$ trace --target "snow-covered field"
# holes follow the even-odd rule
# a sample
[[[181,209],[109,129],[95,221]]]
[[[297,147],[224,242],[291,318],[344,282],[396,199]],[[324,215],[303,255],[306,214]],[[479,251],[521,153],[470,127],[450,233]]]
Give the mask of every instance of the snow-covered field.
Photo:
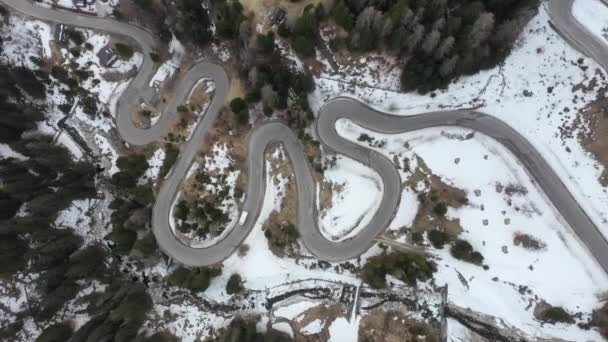
[[[317,109],[327,100],[336,96],[348,96],[357,98],[380,110],[402,115],[410,115],[434,110],[478,107],[482,111],[505,121],[526,137],[546,158],[604,234],[608,237],[608,210],[605,205],[608,201],[608,194],[598,181],[603,169],[581,146],[576,138],[561,134],[561,130],[570,128],[579,111],[598,96],[598,91],[605,82],[600,76],[599,66],[593,60],[585,59],[581,66],[577,61],[583,57],[558,36],[550,27],[545,9],[541,6],[539,14],[531,20],[515,48],[504,64],[494,69],[481,72],[473,76],[461,78],[446,90],[426,95],[398,92],[399,72],[393,68],[383,70],[372,57],[363,61],[366,67],[356,71],[357,75],[352,77],[326,70],[316,80],[316,88],[311,98],[311,105]],[[574,87],[580,84],[588,86],[595,77],[600,86],[586,90]]]
[[[41,6],[48,7],[57,7],[72,10],[82,11],[83,12],[100,16],[108,16],[112,14],[114,9],[118,4],[120,0],[107,0],[93,1],[93,3],[89,5],[78,6],[74,5],[74,0],[39,0],[34,2],[35,3]]]
[[[420,157],[434,174],[441,177],[443,181],[466,192],[470,203],[459,209],[449,208],[447,217],[459,219],[464,231],[460,236],[470,242],[474,248],[482,253],[490,270],[454,259],[447,248],[431,251],[438,258],[439,270],[435,277],[438,284],[449,283],[449,300],[457,305],[502,318],[511,324],[534,336],[552,336],[579,340],[583,335],[593,340],[600,337],[593,331],[583,331],[574,325],[541,325],[533,319],[534,305],[542,299],[555,306],[562,306],[571,312],[582,312],[584,323],[592,310],[597,307],[600,295],[608,289],[608,278],[571,229],[564,224],[550,203],[532,181],[516,158],[495,140],[478,133],[468,139],[469,130],[454,128],[435,128],[397,135],[385,135],[366,130],[347,120],[340,120],[337,125],[337,132],[350,140],[368,147],[356,139],[363,132],[385,143],[382,148],[373,148],[392,159],[396,155],[399,161],[409,157],[412,172],[416,167],[416,156]],[[514,237],[519,233],[530,234],[544,243],[546,247],[534,252],[514,244]],[[397,215],[391,226],[410,227],[416,211],[408,210],[409,214]],[[525,189],[528,193],[508,195],[500,186],[505,188],[510,185]],[[416,196],[406,195],[404,206],[417,206]],[[404,182],[413,174],[402,169],[400,173]],[[421,190],[418,183],[415,190]]]
[[[371,169],[351,159],[341,156],[337,156],[335,165],[328,168],[324,173],[324,181],[334,186],[331,207],[319,211],[319,229],[325,238],[335,241],[341,241],[357,235],[369,222],[379,206],[383,195],[383,184],[379,176]]]
[[[573,6],[573,14],[576,19],[583,24],[594,34],[601,40],[608,44],[608,7],[599,0],[575,0]]]

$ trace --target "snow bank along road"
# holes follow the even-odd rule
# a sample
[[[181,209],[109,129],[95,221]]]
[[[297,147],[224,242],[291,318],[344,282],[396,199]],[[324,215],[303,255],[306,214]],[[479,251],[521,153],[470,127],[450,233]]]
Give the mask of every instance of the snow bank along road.
[[[264,151],[270,143],[283,143],[294,166],[298,192],[298,228],[304,245],[319,259],[337,261],[354,258],[363,253],[374,244],[374,238],[389,225],[400,202],[401,180],[392,162],[381,154],[353,143],[339,136],[335,129],[336,119],[345,118],[372,130],[384,133],[399,133],[440,126],[459,126],[479,131],[501,142],[522,162],[564,218],[577,233],[603,268],[608,272],[608,242],[573,197],[557,175],[540,154],[526,139],[502,121],[482,113],[468,110],[437,112],[401,117],[378,112],[353,99],[345,98],[334,99],[323,105],[316,123],[317,136],[325,146],[373,168],[381,177],[384,184],[384,194],[379,208],[368,225],[355,237],[339,242],[332,242],[322,236],[317,225],[315,183],[300,143],[288,127],[278,122],[265,123],[254,130],[249,144],[248,161],[249,182],[244,210],[251,213],[242,225],[237,223],[222,240],[207,248],[192,248],[179,241],[171,231],[169,223],[171,207],[201,142],[220,111],[229,87],[229,80],[223,69],[216,64],[201,62],[192,67],[177,88],[175,94],[157,123],[148,130],[135,127],[128,108],[149,97],[152,91],[148,85],[157,68],[150,56],[156,42],[150,33],[136,26],[107,19],[97,18],[36,6],[29,0],[0,0],[14,10],[39,19],[89,28],[127,37],[143,51],[144,59],[139,72],[118,101],[116,122],[118,130],[124,140],[132,145],[144,145],[160,139],[168,130],[175,119],[177,106],[185,101],[191,89],[200,78],[212,78],[216,83],[216,92],[205,115],[197,124],[192,137],[182,151],[167,180],[162,184],[153,211],[153,231],[161,249],[177,261],[190,266],[204,266],[219,262],[231,255],[252,229],[262,206],[265,190]],[[571,10],[572,0],[551,0],[548,5],[553,23],[580,50],[595,59],[608,70],[608,49],[572,17]]]

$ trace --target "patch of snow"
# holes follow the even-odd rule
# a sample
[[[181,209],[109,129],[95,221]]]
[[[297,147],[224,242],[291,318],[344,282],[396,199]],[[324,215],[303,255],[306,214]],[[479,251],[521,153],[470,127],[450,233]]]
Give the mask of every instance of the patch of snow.
[[[608,6],[600,0],[575,0],[572,7],[572,13],[574,17],[602,41],[608,44]]]
[[[14,158],[22,161],[26,160],[30,159],[29,158],[13,150],[9,145],[2,143],[0,143],[0,159],[10,158]]]
[[[150,87],[155,86],[159,86],[163,82],[169,79],[176,73],[180,66],[183,58],[185,54],[185,48],[177,38],[173,35],[171,42],[169,44],[169,52],[171,56],[171,59],[162,64],[159,68],[156,73],[152,78],[149,84]]]
[[[304,334],[305,335],[311,335],[316,334],[321,332],[325,324],[323,320],[319,319],[315,319],[315,320],[309,323],[301,329],[300,328],[300,333]]]
[[[151,157],[148,161],[149,166],[145,173],[145,177],[151,180],[156,181],[158,177],[160,169],[162,165],[166,155],[164,149],[158,148]]]
[[[400,203],[394,218],[390,224],[388,229],[393,230],[398,230],[405,227],[410,227],[413,223],[417,212],[419,207],[419,201],[416,194],[411,188],[406,188],[402,191]]]
[[[2,58],[3,62],[13,65],[22,65],[32,70],[39,69],[34,61],[38,59],[51,58],[51,52],[49,44],[51,37],[51,29],[48,24],[37,20],[26,21],[16,16],[10,16],[8,20],[8,24],[2,28],[2,35],[3,45]]]
[[[329,333],[330,337],[328,342],[353,342],[358,341],[358,329],[360,317],[356,319],[356,321],[351,323],[347,319],[343,317],[339,317],[331,323],[329,329]]]
[[[79,145],[71,138],[69,134],[64,131],[59,133],[56,140],[58,144],[60,144],[68,149],[68,150],[75,159],[78,160],[82,158],[84,154]]]
[[[336,159],[336,165],[325,170],[324,177],[326,182],[332,184],[334,188],[331,207],[323,209],[319,216],[319,229],[325,238],[335,241],[341,241],[357,235],[371,220],[381,202],[383,193],[383,184],[378,174],[370,168],[354,160],[339,155]]]
[[[303,300],[284,306],[282,306],[274,310],[274,317],[281,317],[290,320],[290,321],[295,319],[307,310],[317,305],[318,304],[309,300]]]
[[[118,159],[118,154],[111,145],[106,138],[99,134],[96,134],[94,138],[95,142],[101,153],[110,163],[109,175],[112,175],[119,171],[119,170],[116,164],[116,160]]]
[[[382,148],[370,147],[390,158],[416,160],[417,156],[421,157],[431,171],[446,183],[466,192],[469,203],[459,209],[450,208],[446,216],[458,219],[464,230],[460,237],[470,242],[484,257],[489,270],[454,259],[450,254],[449,247],[431,252],[438,257],[438,271],[435,277],[437,284],[449,284],[449,300],[455,304],[504,319],[510,324],[533,336],[542,337],[556,337],[579,340],[584,336],[591,341],[599,339],[597,332],[580,330],[576,325],[540,325],[534,318],[531,306],[543,299],[553,305],[562,306],[571,312],[582,312],[588,316],[597,305],[599,296],[608,289],[608,277],[580,241],[575,233],[562,219],[516,158],[498,142],[477,132],[471,137],[470,130],[452,127],[440,127],[393,135],[380,134],[360,127],[344,119],[336,127],[339,134],[355,143],[371,147],[356,140],[362,132],[383,141]],[[534,236],[547,246],[534,252],[514,244],[515,235],[522,232]],[[526,194],[507,195],[499,186],[513,185],[526,189]],[[400,175],[404,181],[411,176],[411,172],[400,169]],[[409,223],[409,217],[403,224],[395,220],[394,225],[405,226]]]
[[[288,322],[280,322],[279,323],[275,323],[272,325],[273,329],[288,334],[292,339],[294,335],[294,334],[293,330]]]

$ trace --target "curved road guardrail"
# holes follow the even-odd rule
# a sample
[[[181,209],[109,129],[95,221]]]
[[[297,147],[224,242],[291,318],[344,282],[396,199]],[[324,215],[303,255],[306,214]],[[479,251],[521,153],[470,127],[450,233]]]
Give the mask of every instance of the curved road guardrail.
[[[374,131],[390,134],[408,132],[437,126],[458,126],[478,131],[499,141],[522,162],[529,174],[533,176],[554,206],[586,245],[601,266],[608,272],[608,242],[540,153],[521,135],[504,122],[486,114],[470,110],[446,111],[407,116],[396,116],[376,111],[353,99],[339,98],[331,100],[323,106],[315,125],[319,140],[327,147],[369,166],[379,174],[384,185],[384,194],[380,205],[369,223],[358,235],[340,242],[329,241],[322,236],[317,225],[315,183],[300,142],[290,129],[280,122],[269,122],[255,128],[251,136],[248,154],[249,185],[243,209],[249,213],[244,222],[238,222],[225,237],[213,245],[205,248],[192,248],[179,241],[170,229],[169,223],[171,208],[195,156],[200,143],[217,117],[229,88],[229,78],[219,65],[203,62],[194,65],[179,84],[165,111],[154,126],[143,130],[134,125],[128,107],[151,97],[152,89],[147,85],[157,69],[149,54],[155,50],[155,41],[152,35],[143,28],[109,19],[89,17],[34,5],[30,0],[0,0],[14,10],[42,20],[84,27],[126,37],[139,46],[144,56],[142,66],[118,101],[116,123],[119,133],[126,142],[133,145],[144,145],[158,140],[167,133],[176,116],[177,106],[184,102],[195,84],[202,78],[214,79],[216,86],[215,94],[204,116],[197,123],[191,138],[184,147],[170,174],[160,188],[153,210],[152,228],[159,246],[164,252],[179,262],[189,266],[203,266],[217,263],[231,255],[250,232],[259,216],[265,191],[264,152],[269,143],[282,143],[292,161],[297,187],[298,201],[297,222],[302,241],[308,250],[321,260],[340,261],[358,257],[374,244],[374,238],[388,226],[398,208],[401,195],[401,179],[393,163],[383,155],[342,138],[334,129],[337,119],[345,118]],[[574,46],[594,59],[608,70],[608,48],[574,19],[571,13],[572,0],[551,0],[547,6],[552,22]]]

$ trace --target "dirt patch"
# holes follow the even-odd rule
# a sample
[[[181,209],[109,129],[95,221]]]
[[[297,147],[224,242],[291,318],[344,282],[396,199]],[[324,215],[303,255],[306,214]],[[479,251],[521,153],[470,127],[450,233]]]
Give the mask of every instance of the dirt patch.
[[[359,327],[359,339],[364,341],[377,342],[389,342],[416,341],[421,340],[431,342],[432,341],[440,341],[440,334],[438,326],[415,321],[406,317],[401,313],[397,311],[392,311],[374,310],[362,318]],[[420,340],[419,336],[425,336]]]
[[[447,233],[451,239],[455,239],[463,230],[458,219],[451,219],[445,216],[448,207],[455,208],[459,208],[468,203],[468,200],[465,191],[452,186],[446,183],[439,177],[433,174],[431,169],[427,166],[421,158],[417,156],[417,168],[411,172],[413,173],[402,186],[411,188],[417,194],[420,205],[412,227],[415,232],[421,232],[433,229],[439,229]],[[409,159],[403,162],[409,166]]]
[[[64,61],[63,52],[62,54],[61,49],[53,39],[49,43],[51,50],[51,64],[54,65],[62,65]]]
[[[282,198],[279,210],[273,211],[264,225],[265,235],[269,242],[269,247],[274,254],[280,256],[295,256],[299,250],[299,246],[296,241],[299,237],[296,226],[297,214],[297,188],[293,178],[293,168],[291,162],[282,149],[275,145],[267,149],[265,153],[265,160],[270,161],[270,168],[268,171],[271,177],[272,186],[280,186],[282,182],[285,182],[283,193],[279,194]]]
[[[513,240],[513,244],[516,246],[520,246],[526,249],[536,251],[546,248],[546,244],[538,239],[530,235],[519,232],[515,232]]]
[[[304,341],[308,342],[313,341],[328,341],[330,337],[329,328],[333,322],[340,317],[345,317],[347,314],[347,308],[342,304],[337,303],[335,304],[324,304],[313,307],[303,312],[301,316],[289,323],[294,331],[294,341]],[[321,328],[318,333],[306,335],[301,331],[308,325],[316,320],[320,320]]]
[[[225,99],[225,105],[228,105],[232,99],[239,98],[244,98],[245,96],[245,92],[244,88],[240,79],[236,78],[232,78],[230,82],[230,85],[228,94]]]
[[[573,126],[577,138],[585,150],[592,154],[599,163],[605,167],[599,178],[600,183],[605,187],[608,186],[608,95],[608,87],[599,90],[599,95],[597,99],[582,110],[575,120]]]

